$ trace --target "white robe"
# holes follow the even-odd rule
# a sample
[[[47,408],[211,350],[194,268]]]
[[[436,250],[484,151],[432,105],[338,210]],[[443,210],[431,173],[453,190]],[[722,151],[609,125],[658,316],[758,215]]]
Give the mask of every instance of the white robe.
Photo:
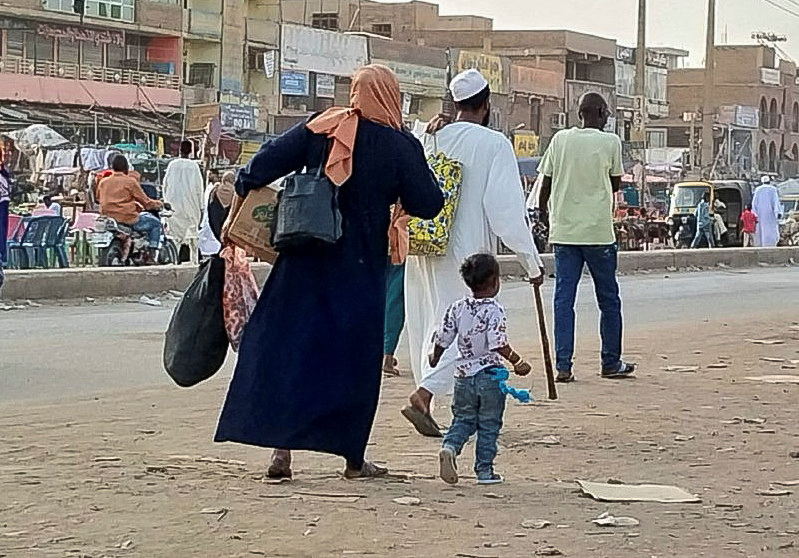
[[[198,237],[200,220],[203,212],[204,192],[204,181],[198,162],[182,158],[170,161],[164,176],[164,201],[170,204],[174,213],[168,222],[171,234],[178,245],[185,244],[191,244],[196,245]]]
[[[525,201],[516,159],[511,144],[503,135],[478,125],[466,123],[453,123],[436,134],[435,144],[429,136],[422,138],[428,153],[438,150],[463,164],[463,181],[460,199],[452,229],[447,255],[440,257],[409,256],[406,267],[406,324],[411,356],[411,366],[417,384],[437,396],[450,394],[454,385],[454,362],[458,355],[456,343],[448,349],[436,368],[431,368],[427,361],[433,336],[449,306],[469,293],[459,274],[460,265],[466,257],[479,252],[496,253],[498,236],[516,254],[531,278],[539,275],[542,264],[526,219]]]
[[[205,257],[219,254],[222,248],[221,244],[214,234],[210,224],[208,211],[212,194],[219,183],[212,183],[207,186],[204,196],[204,203],[201,223],[200,223],[198,247],[201,255]]]
[[[778,245],[780,239],[779,224],[779,218],[781,211],[778,192],[776,187],[770,184],[765,184],[758,187],[755,191],[752,204],[752,210],[757,218],[757,222],[755,236],[755,247],[773,247]]]

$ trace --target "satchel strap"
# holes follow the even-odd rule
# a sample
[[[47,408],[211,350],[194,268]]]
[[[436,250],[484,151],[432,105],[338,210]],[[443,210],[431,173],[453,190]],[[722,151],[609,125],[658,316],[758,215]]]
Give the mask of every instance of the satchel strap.
[[[322,178],[323,170],[326,166],[332,147],[334,139],[328,138],[325,143],[325,146],[323,151],[323,155],[317,170],[316,178]]]

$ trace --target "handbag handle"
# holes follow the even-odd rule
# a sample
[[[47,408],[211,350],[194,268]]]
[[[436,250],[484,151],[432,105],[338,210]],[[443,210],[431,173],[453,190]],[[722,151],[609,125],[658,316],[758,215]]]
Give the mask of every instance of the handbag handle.
[[[327,138],[323,152],[323,155],[317,170],[316,177],[318,179],[322,178],[323,170],[326,166],[330,153],[332,149],[333,139],[331,138]]]

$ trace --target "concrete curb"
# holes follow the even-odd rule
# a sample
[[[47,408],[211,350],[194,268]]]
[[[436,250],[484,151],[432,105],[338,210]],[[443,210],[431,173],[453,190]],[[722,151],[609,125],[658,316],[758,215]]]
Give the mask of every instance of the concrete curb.
[[[55,270],[6,271],[6,281],[2,293],[2,299],[15,300],[80,299],[87,298],[122,297],[147,293],[153,294],[171,290],[182,291],[188,286],[197,271],[195,266],[184,265],[143,268],[78,268]],[[630,273],[640,271],[711,268],[722,265],[734,268],[756,267],[761,264],[784,265],[794,261],[799,262],[799,246],[763,249],[752,248],[742,249],[693,250],[638,252],[621,252],[619,259],[619,273]],[[502,275],[519,276],[525,275],[522,267],[514,256],[500,256]],[[264,281],[271,267],[267,264],[253,264],[253,270],[260,284]],[[548,271],[552,272],[554,268],[553,255],[546,254],[541,256]]]

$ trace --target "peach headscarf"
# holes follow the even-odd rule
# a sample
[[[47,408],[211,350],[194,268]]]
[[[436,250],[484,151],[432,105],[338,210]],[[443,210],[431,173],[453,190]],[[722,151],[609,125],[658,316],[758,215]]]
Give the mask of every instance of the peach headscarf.
[[[353,153],[359,118],[363,118],[398,130],[403,127],[399,83],[395,74],[386,66],[374,64],[361,67],[353,77],[350,94],[350,108],[332,107],[307,124],[307,128],[312,132],[318,134],[326,134],[333,142],[324,173],[335,185],[340,186],[349,179],[352,174]]]

